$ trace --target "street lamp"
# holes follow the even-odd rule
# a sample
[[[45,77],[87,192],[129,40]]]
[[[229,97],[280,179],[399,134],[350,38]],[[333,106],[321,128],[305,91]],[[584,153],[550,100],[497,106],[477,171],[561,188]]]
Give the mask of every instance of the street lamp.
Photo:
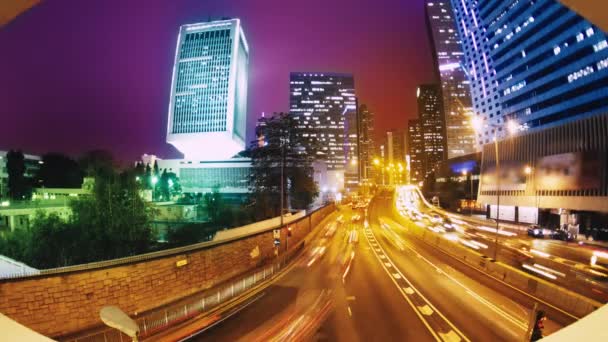
[[[472,198],[473,188],[472,177],[472,173],[471,173],[469,178],[470,188],[469,201],[468,203],[470,216],[472,216]],[[466,182],[466,178],[468,173],[467,170],[462,170],[462,174],[465,178],[465,182]]]
[[[498,248],[498,244],[500,209],[500,162],[498,144],[497,131],[502,127],[496,124],[484,123],[481,118],[476,116],[472,120],[471,124],[476,132],[480,132],[484,127],[488,127],[493,129],[493,138],[495,151],[496,173],[496,195],[497,199],[496,210],[496,227],[495,242],[494,255],[493,259],[496,260],[497,252]],[[519,125],[513,120],[509,120],[507,123],[507,130],[510,135],[514,135],[519,129]]]
[[[533,174],[534,170],[531,166],[527,165],[526,165],[524,169],[524,173],[528,176],[529,180],[531,178],[532,180],[533,188],[532,190],[534,194],[534,205],[537,211],[535,216],[536,216],[535,220],[537,225],[538,225],[539,219],[539,213],[538,196],[536,190],[536,181],[534,178]]]

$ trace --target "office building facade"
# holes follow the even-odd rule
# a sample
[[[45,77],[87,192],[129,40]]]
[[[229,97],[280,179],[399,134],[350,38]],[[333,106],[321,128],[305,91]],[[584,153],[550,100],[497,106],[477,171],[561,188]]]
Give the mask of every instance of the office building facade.
[[[409,178],[411,183],[416,184],[424,180],[425,173],[424,164],[425,166],[424,142],[420,120],[417,119],[413,120],[408,120],[407,137],[407,150],[409,158]]]
[[[356,173],[357,155],[357,103],[353,76],[349,74],[310,72],[292,72],[290,76],[290,113],[297,122],[298,134],[310,142],[309,146],[315,146],[317,151],[307,150],[302,152],[307,153],[316,153],[318,159],[326,161],[329,177],[342,182],[337,185],[339,189],[344,188],[344,173],[349,171],[353,164]]]
[[[423,143],[423,149],[424,177],[432,172],[436,165],[446,159],[446,139],[445,118],[442,108],[441,90],[439,85],[435,84],[426,84],[418,86],[417,93],[418,117]]]
[[[555,126],[578,119],[608,112],[608,45],[606,33],[557,1],[552,0],[526,1],[488,0],[479,3],[479,13],[486,29],[491,58],[494,62],[498,84],[498,94],[501,99],[503,118],[517,122],[521,131],[542,129]]]
[[[484,123],[484,128],[475,134],[478,149],[491,141],[495,135],[500,140],[508,135],[503,118],[496,74],[487,39],[486,31],[479,13],[478,0],[452,0],[452,9],[461,42],[462,50],[464,52],[463,69],[469,79],[470,93],[473,105],[473,116]]]
[[[450,0],[427,0],[425,7],[427,28],[429,33],[436,70],[438,74],[442,90],[442,99],[446,125],[447,153],[448,159],[472,153],[476,150],[474,129],[471,124],[471,116],[473,112],[469,82],[465,73],[463,60],[464,56],[460,37],[457,30]]]
[[[374,114],[364,103],[358,107],[359,129],[359,167],[361,179],[369,179],[373,178],[373,161],[375,148],[374,139]]]
[[[173,145],[189,159],[206,160],[218,160],[230,158],[244,149],[246,136],[246,116],[249,48],[239,19],[233,19],[185,25],[180,27],[176,50],[171,89],[167,134],[167,142]]]
[[[487,211],[488,216],[495,218],[497,214],[496,205],[500,194],[500,220],[535,223],[554,228],[577,224],[580,229],[605,226],[608,222],[608,114],[602,114],[570,121],[560,125],[540,130],[531,130],[498,143],[498,153],[501,173],[497,176],[496,168],[496,156],[494,144],[485,145],[482,153],[481,178],[478,202],[483,204]],[[499,184],[496,177],[500,177]]]

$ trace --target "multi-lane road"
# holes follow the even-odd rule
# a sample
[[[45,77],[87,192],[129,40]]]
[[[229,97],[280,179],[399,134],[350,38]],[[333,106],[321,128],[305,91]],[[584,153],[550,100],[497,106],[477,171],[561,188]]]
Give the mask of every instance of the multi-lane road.
[[[438,224],[431,220],[438,215],[442,218],[438,225],[444,224],[447,217],[457,230],[455,234],[468,240],[482,243],[471,247],[490,257],[496,256],[497,260],[528,272],[562,286],[601,303],[608,303],[608,268],[599,265],[591,265],[590,260],[594,253],[608,256],[606,252],[596,248],[547,239],[532,238],[527,236],[527,230],[523,232],[502,227],[497,237],[495,226],[490,226],[482,220],[468,218],[460,215],[452,214],[431,206],[423,199],[419,191],[413,187],[403,187],[398,191],[402,201],[396,201],[401,218],[413,218],[421,224],[429,226]],[[602,263],[606,258],[601,258]]]
[[[375,198],[365,210],[354,211],[343,207],[306,247],[301,256],[285,273],[257,296],[254,301],[230,318],[192,338],[197,341],[226,340],[260,341],[301,339],[327,341],[449,341],[522,340],[526,332],[533,300],[461,264],[456,260],[411,236],[403,217],[395,214],[392,194],[386,193]],[[556,322],[550,317],[546,324],[545,334],[557,331],[565,322]]]

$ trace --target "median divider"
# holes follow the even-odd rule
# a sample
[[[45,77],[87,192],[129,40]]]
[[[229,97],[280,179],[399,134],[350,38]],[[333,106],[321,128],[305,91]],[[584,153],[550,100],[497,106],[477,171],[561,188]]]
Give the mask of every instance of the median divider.
[[[464,264],[524,294],[558,315],[557,320],[564,324],[569,324],[599,308],[602,304],[560,286],[553,284],[546,280],[529,274],[504,263],[495,261],[489,257],[479,253],[417,225],[412,223],[401,217],[397,211],[393,214],[405,222],[408,233],[427,244],[434,247]]]

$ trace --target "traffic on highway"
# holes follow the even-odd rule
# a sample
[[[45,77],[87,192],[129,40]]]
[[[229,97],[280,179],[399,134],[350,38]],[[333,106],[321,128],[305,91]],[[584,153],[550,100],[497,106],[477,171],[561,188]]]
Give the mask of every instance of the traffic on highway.
[[[297,258],[280,274],[228,318],[208,326],[187,339],[195,341],[233,340],[250,341],[403,341],[520,341],[529,339],[536,316],[542,313],[544,336],[549,335],[581,318],[580,314],[531,292],[523,291],[492,275],[469,265],[449,252],[453,245],[481,254],[492,255],[496,240],[496,231],[488,227],[476,225],[459,216],[444,212],[428,204],[415,187],[403,187],[393,191],[385,191],[360,203],[341,206],[316,229]],[[551,264],[553,256],[544,254],[544,247],[529,248],[518,245],[534,246],[534,239],[508,229],[499,229],[497,259],[512,267],[517,266],[521,274],[541,283],[548,281],[559,285],[564,279],[571,280],[568,271]],[[584,274],[593,271],[604,273],[601,265],[585,268],[572,267]],[[605,281],[599,277],[586,279],[602,285]]]

